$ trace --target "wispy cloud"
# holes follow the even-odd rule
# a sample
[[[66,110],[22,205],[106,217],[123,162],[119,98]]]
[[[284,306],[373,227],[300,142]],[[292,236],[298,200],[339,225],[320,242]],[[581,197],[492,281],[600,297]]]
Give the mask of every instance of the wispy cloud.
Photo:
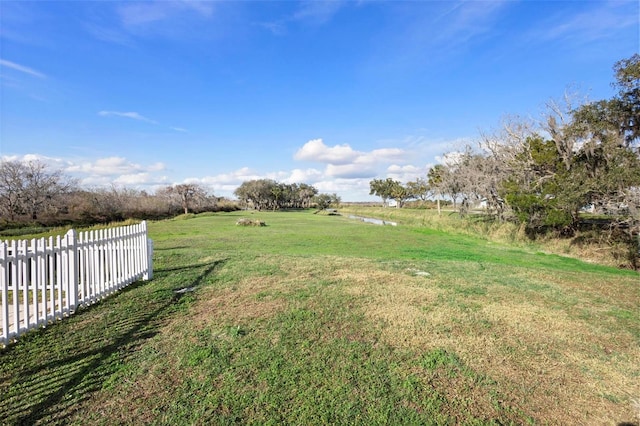
[[[287,33],[287,29],[286,25],[284,21],[277,21],[273,22],[263,22],[254,24],[261,27],[267,30],[273,34],[279,36],[285,35]]]
[[[169,19],[177,15],[191,12],[201,17],[208,18],[213,14],[213,2],[205,2],[181,0],[182,1],[160,1],[148,2],[128,3],[118,8],[118,14],[124,27],[130,28],[147,25],[153,23]]]
[[[484,44],[499,33],[500,21],[517,2],[506,0],[494,1],[457,1],[385,2],[383,6],[391,11],[388,25],[373,34],[373,43],[377,48],[371,51],[365,70],[375,75],[392,73],[390,78],[396,78],[395,74],[399,73],[403,76],[423,69],[436,69],[439,63],[446,63],[464,56],[468,52]]]
[[[302,2],[297,11],[293,14],[292,19],[298,21],[306,21],[304,22],[320,25],[325,23],[332,19],[344,5],[343,1],[335,0],[318,0],[316,1],[306,1]]]
[[[13,69],[30,75],[35,77],[42,78],[48,78],[45,74],[26,66],[15,63],[4,59],[0,59],[0,66]]]
[[[211,1],[177,0],[145,0],[147,1],[123,2],[104,2],[113,14],[114,20],[105,20],[103,15],[90,17],[83,24],[84,30],[98,40],[128,47],[136,46],[138,37],[158,37],[174,39],[181,39],[194,36],[203,37],[216,32],[211,22],[219,3]]]
[[[639,25],[640,6],[635,2],[592,2],[594,3],[585,3],[591,7],[581,13],[567,16],[560,14],[551,17],[538,29],[531,32],[529,37],[538,41],[547,42],[553,40],[573,40],[583,43],[588,43],[598,39],[611,37],[622,29]]]
[[[315,0],[311,1],[302,1],[296,10],[280,19],[275,21],[258,23],[258,25],[266,29],[275,35],[281,36],[286,34],[289,24],[298,22],[306,25],[315,26],[320,26],[325,24],[332,20],[335,15],[343,8],[346,2],[339,0]]]
[[[143,116],[136,112],[130,112],[108,111],[103,111],[98,112],[98,115],[106,117],[108,116],[112,116],[128,118],[153,124],[158,124],[158,122]]]
[[[482,1],[463,1],[455,3],[434,19],[429,19],[422,28],[412,28],[419,34],[418,39],[423,46],[430,46],[440,51],[450,51],[461,46],[466,46],[469,41],[480,37],[495,30],[495,24],[504,9],[512,3],[507,0],[486,2]]]
[[[156,125],[162,125],[157,121],[144,116],[137,112],[132,112],[110,111],[104,110],[99,112],[98,111],[98,115],[104,117],[120,117],[148,123]],[[187,129],[180,127],[172,126],[168,126],[168,128],[174,131],[182,133],[188,133]]]
[[[130,35],[120,28],[110,28],[103,25],[89,22],[84,24],[84,29],[97,39],[105,42],[117,44],[124,46],[130,47],[134,45],[134,43]]]

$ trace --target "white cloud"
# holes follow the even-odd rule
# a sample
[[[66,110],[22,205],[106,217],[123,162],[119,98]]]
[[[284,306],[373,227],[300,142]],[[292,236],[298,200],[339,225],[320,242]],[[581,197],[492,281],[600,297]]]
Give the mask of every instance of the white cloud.
[[[309,141],[298,150],[294,156],[295,160],[311,161],[334,164],[346,164],[355,160],[360,154],[352,149],[348,144],[338,145],[331,147],[326,146],[322,139],[315,139]]]
[[[112,116],[128,118],[153,124],[158,124],[157,122],[148,118],[143,116],[137,112],[130,112],[108,111],[103,111],[98,112],[98,115],[105,117]]]
[[[415,173],[421,170],[417,167],[412,165],[406,165],[404,166],[396,165],[395,164],[388,167],[387,170],[390,173]]]
[[[298,183],[303,183],[312,184],[323,177],[323,173],[316,169],[308,169],[304,170],[300,169],[295,169],[291,171],[289,176],[283,180],[283,183],[289,183],[287,184]]]
[[[104,176],[84,176],[86,177],[79,178],[81,186],[86,188],[103,187],[110,186],[113,181],[111,178]]]
[[[407,152],[399,148],[387,148],[377,149],[370,152],[355,151],[349,144],[336,145],[332,147],[325,145],[322,139],[315,139],[307,142],[294,154],[294,159],[298,160],[311,161],[328,164],[334,166],[355,164],[368,165],[381,162],[393,161],[397,161],[402,159],[406,156]]]
[[[141,173],[128,174],[124,174],[119,176],[112,182],[119,185],[128,186],[137,186],[135,187],[152,185],[167,184],[167,179],[165,176],[157,177],[152,174],[148,172],[139,172]]]
[[[340,196],[345,201],[358,201],[369,200],[373,198],[369,195],[370,187],[369,185],[370,179],[344,179],[339,178],[335,179],[325,180],[315,183],[314,186],[322,193],[335,193]]]
[[[211,176],[197,177],[190,177],[183,180],[184,183],[193,183],[201,185],[209,189],[218,196],[233,197],[233,193],[243,182],[252,180],[265,179],[272,179],[281,182],[286,182],[291,173],[281,171],[262,174],[256,172],[247,167],[243,167],[234,171]]]
[[[387,176],[393,179],[404,183],[417,180],[419,178],[426,178],[430,165],[427,165],[423,167],[420,167],[412,165],[406,165],[402,166],[394,164],[387,168]]]
[[[404,150],[399,148],[384,148],[374,150],[369,153],[366,153],[360,156],[356,161],[356,163],[375,163],[404,160],[408,153]]]
[[[365,152],[354,150],[349,144],[337,145],[330,147],[325,145],[322,139],[315,139],[309,141],[300,148],[293,157],[297,160],[313,161],[326,164],[324,172],[325,177],[336,178],[348,178],[352,179],[365,178],[372,178],[376,176],[385,169],[378,169],[387,163],[394,162],[405,162],[410,153],[400,148],[383,148]]]
[[[127,174],[115,177],[111,176],[92,175],[81,177],[79,179],[80,185],[85,188],[110,187],[116,185],[116,186],[140,189],[144,189],[148,191],[154,191],[160,188],[170,185],[171,183],[167,176],[159,176],[149,173],[140,173],[136,174]]]
[[[12,62],[4,59],[0,59],[0,66],[10,68],[30,75],[35,77],[42,78],[46,78],[48,77],[44,74],[29,67]]]
[[[420,178],[425,178],[436,154],[440,154],[455,141],[432,140],[421,136],[408,136],[400,140],[388,140],[379,142],[391,147],[380,148],[369,151],[357,151],[347,144],[332,146],[325,145],[322,139],[310,140],[299,149],[293,157],[297,160],[313,161],[326,164],[322,173],[315,169],[301,170],[296,168],[286,182],[303,182],[312,184],[322,192],[335,192],[346,200],[370,200],[369,191],[369,182],[374,178],[391,178],[405,183]]]
[[[206,187],[212,189],[215,194],[229,196],[233,193],[233,191],[245,181],[261,179],[266,177],[258,174],[247,167],[244,167],[228,173],[224,173],[211,176],[198,177],[191,177],[184,180],[184,183],[195,183]]]
[[[325,171],[325,175],[328,177],[341,178],[374,178],[377,174],[376,168],[361,164],[344,164],[340,165],[328,164]]]
[[[457,151],[453,151],[445,154],[441,156],[436,156],[436,161],[439,163],[452,168],[456,166],[461,162],[465,152]]]
[[[93,162],[89,161],[78,164],[71,164],[65,170],[70,173],[81,174],[86,174],[94,176],[121,176],[149,172],[158,172],[165,169],[165,165],[160,162],[145,166],[133,163],[122,157],[109,157],[97,159]]]
[[[146,170],[155,172],[160,171],[162,171],[166,169],[166,165],[164,163],[160,162],[156,162],[156,163],[149,165],[151,166],[146,167]]]
[[[54,170],[63,170],[71,164],[69,161],[59,158],[45,156],[38,154],[27,154],[23,155],[4,155],[0,157],[0,161],[18,161],[23,162],[38,161],[45,164],[49,167]]]

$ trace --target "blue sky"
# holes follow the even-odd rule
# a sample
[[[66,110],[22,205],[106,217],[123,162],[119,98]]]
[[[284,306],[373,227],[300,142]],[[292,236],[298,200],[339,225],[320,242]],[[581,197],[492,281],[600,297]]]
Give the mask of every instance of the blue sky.
[[[266,178],[288,183],[304,182],[349,201],[369,200],[369,180],[390,177],[406,182],[422,176],[446,152],[478,139],[479,131],[495,128],[506,113],[539,118],[548,100],[561,97],[570,86],[594,100],[613,96],[613,63],[640,51],[640,3],[636,1],[231,1],[66,1],[0,1],[0,156],[5,159],[41,159],[75,177],[87,188],[114,185],[150,190],[175,183],[199,182],[216,195],[229,197],[244,180]]]

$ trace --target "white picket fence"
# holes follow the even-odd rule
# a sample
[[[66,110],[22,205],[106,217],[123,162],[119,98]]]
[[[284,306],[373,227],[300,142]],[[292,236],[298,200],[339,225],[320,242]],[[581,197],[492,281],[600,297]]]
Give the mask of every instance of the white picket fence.
[[[0,314],[1,320],[0,345],[5,345],[29,329],[40,327],[72,314],[81,306],[89,305],[136,281],[152,279],[153,270],[152,263],[153,242],[148,238],[146,221],[139,224],[92,231],[77,232],[72,229],[63,236],[28,240],[0,241]]]

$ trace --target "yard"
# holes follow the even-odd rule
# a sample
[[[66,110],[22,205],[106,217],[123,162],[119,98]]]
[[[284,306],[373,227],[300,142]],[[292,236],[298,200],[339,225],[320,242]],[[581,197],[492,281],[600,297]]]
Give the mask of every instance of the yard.
[[[153,281],[136,283],[112,297],[46,329],[22,336],[18,342],[0,353],[0,422],[10,424],[366,424],[638,424],[640,418],[640,279],[638,273],[580,262],[571,258],[545,254],[533,247],[512,245],[416,225],[374,226],[339,216],[324,216],[305,211],[256,213],[240,212],[189,216],[148,224],[155,247]],[[265,221],[265,227],[235,226],[240,218]]]

